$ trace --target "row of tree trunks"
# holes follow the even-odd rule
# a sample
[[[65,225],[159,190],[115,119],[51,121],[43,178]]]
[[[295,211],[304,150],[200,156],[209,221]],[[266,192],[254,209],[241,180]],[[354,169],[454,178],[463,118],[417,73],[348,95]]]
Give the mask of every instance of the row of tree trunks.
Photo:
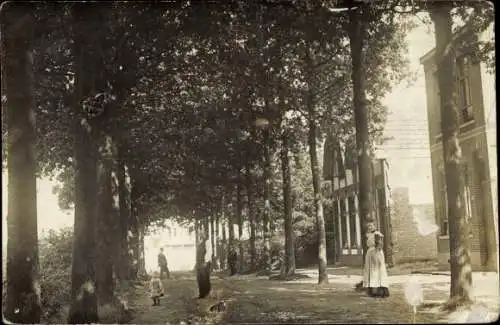
[[[8,231],[7,254],[7,294],[6,309],[3,314],[8,321],[15,323],[39,323],[41,314],[40,301],[40,289],[38,279],[38,251],[36,191],[36,165],[34,148],[36,135],[33,90],[32,38],[35,22],[31,12],[23,6],[14,5],[13,2],[2,5],[2,59],[2,95],[6,94],[7,100],[8,147],[7,165],[8,169],[8,212],[7,221]]]

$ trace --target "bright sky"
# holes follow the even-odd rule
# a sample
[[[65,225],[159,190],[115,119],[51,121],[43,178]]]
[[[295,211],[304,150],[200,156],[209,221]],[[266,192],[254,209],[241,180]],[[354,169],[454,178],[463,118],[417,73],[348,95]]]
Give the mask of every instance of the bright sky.
[[[58,229],[70,226],[73,226],[73,211],[61,211],[59,208],[57,195],[52,193],[53,186],[57,183],[46,178],[37,179],[37,200],[38,222],[38,232],[41,234],[44,230],[46,231],[50,229]],[[3,170],[2,177],[2,218],[4,229],[6,229],[5,225],[7,212],[7,172]]]
[[[427,121],[426,94],[424,72],[419,60],[425,54],[435,46],[435,41],[432,27],[421,24],[407,36],[411,69],[417,73],[416,81],[408,87],[405,82],[396,87],[386,98],[385,103],[388,107],[390,112],[384,134],[389,137],[394,137],[394,140],[388,141],[380,152],[379,157],[386,157],[389,165],[389,184],[391,188],[404,187],[409,187],[410,203],[415,204],[433,203],[430,154]]]
[[[392,188],[406,186],[410,188],[410,198],[413,203],[432,203],[432,187],[430,169],[430,158],[424,158],[429,156],[427,129],[427,120],[424,79],[422,69],[418,59],[434,46],[434,36],[424,25],[411,32],[408,37],[411,64],[413,70],[418,70],[418,80],[409,88],[404,85],[400,85],[387,97],[386,101],[391,113],[387,127],[386,135],[398,138],[388,143],[385,151],[389,159],[390,167],[390,184]],[[58,229],[73,225],[73,211],[61,211],[58,206],[57,196],[52,193],[52,188],[56,183],[46,178],[42,178],[37,181],[38,193],[37,201],[39,222],[38,227],[39,234],[48,229]],[[7,185],[6,173],[2,172],[2,199],[3,243],[6,239]]]

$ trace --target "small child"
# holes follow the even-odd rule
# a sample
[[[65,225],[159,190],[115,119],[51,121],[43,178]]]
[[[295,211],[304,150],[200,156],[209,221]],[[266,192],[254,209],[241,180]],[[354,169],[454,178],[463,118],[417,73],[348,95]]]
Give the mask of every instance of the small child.
[[[153,272],[152,278],[150,282],[150,296],[153,300],[153,306],[161,305],[160,304],[160,297],[164,295],[164,290],[162,282],[160,278],[160,275],[158,271],[154,271],[156,272]]]

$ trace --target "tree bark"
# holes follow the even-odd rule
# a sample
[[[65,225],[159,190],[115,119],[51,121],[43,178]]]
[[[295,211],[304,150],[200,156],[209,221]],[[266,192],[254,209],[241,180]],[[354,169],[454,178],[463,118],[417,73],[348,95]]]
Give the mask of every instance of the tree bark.
[[[253,186],[252,181],[251,166],[247,163],[246,180],[246,189],[248,204],[248,214],[250,229],[250,236],[249,240],[250,248],[250,269],[255,271],[256,265],[256,232],[255,217],[255,213],[253,207]]]
[[[139,244],[140,236],[139,229],[140,225],[138,213],[138,199],[139,193],[137,183],[132,172],[131,175],[131,196],[130,201],[131,208],[129,218],[128,232],[127,239],[129,268],[128,266],[130,272],[129,276],[129,280],[135,280],[138,278],[139,268],[139,260],[140,256],[139,249]]]
[[[14,323],[39,323],[41,314],[40,296],[37,224],[36,183],[35,139],[36,135],[33,93],[33,81],[32,36],[35,22],[31,10],[13,3],[6,3],[3,7],[1,20],[3,34],[2,51],[5,55],[2,64],[2,79],[7,100],[8,150],[7,155],[8,177],[8,210],[7,223],[8,231],[7,254],[7,296],[5,318]]]
[[[238,235],[239,257],[239,272],[242,273],[244,266],[244,251],[242,239],[243,237],[243,221],[242,214],[243,204],[242,199],[243,201],[242,186],[243,188],[242,181],[241,172],[238,173],[237,193],[236,192],[237,198],[237,213],[238,231]]]
[[[234,232],[234,228],[233,211],[227,211],[228,232],[228,238],[227,259],[227,264],[231,266],[231,260],[230,262],[231,257],[231,253],[234,249],[235,251],[234,239],[235,235]]]
[[[326,235],[323,204],[321,180],[322,175],[319,164],[317,152],[317,136],[318,130],[317,126],[318,120],[314,99],[314,95],[312,87],[312,79],[314,71],[312,67],[313,63],[310,54],[309,50],[306,51],[306,62],[308,89],[306,97],[306,103],[308,115],[308,140],[313,186],[315,212],[318,240],[318,284],[324,284],[328,283],[327,263],[326,242]]]
[[[313,182],[314,202],[318,236],[318,284],[328,283],[327,265],[326,246],[326,234],[324,216],[321,187],[321,174],[317,154],[317,141],[316,137],[317,129],[313,105],[313,103],[309,103],[309,112],[314,117],[310,117],[309,126],[308,138],[311,163],[312,178]]]
[[[139,234],[138,251],[139,255],[138,262],[138,277],[143,278],[145,278],[147,274],[145,262],[145,244],[144,246],[145,233],[146,229],[144,224],[143,223],[139,223]]]
[[[358,9],[349,11],[349,26],[348,31],[350,42],[352,65],[353,99],[354,114],[356,134],[357,158],[357,165],[359,177],[358,185],[359,205],[359,215],[361,223],[362,232],[364,235],[367,223],[374,222],[373,212],[372,183],[371,175],[370,144],[369,136],[368,113],[366,103],[366,93],[365,78],[363,66],[364,62],[364,42],[366,36],[362,16],[365,6],[357,3]],[[367,248],[366,236],[362,235],[363,261],[364,265]]]
[[[448,3],[442,4],[435,4],[429,9],[435,28],[436,50],[435,56],[437,64],[438,82],[440,94],[441,126],[443,146],[443,155],[448,201],[448,211],[450,260],[451,268],[450,307],[463,304],[470,304],[472,300],[472,272],[470,256],[469,231],[465,208],[465,185],[463,175],[461,171],[463,158],[459,141],[460,122],[458,109],[455,103],[455,58],[452,51],[446,48],[452,41],[452,18],[451,14],[452,4]]]
[[[95,233],[97,210],[97,162],[98,158],[96,141],[97,133],[92,124],[84,114],[82,101],[89,96],[94,85],[94,76],[92,72],[86,70],[92,59],[87,49],[88,34],[85,27],[95,18],[95,10],[76,4],[72,7],[75,24],[74,29],[74,50],[76,70],[75,79],[76,94],[75,99],[75,137],[74,141],[75,159],[75,215],[72,272],[71,302],[68,319],[68,323],[98,323],[95,266]]]
[[[292,222],[293,224],[292,207],[292,202],[291,169],[289,155],[289,138],[286,129],[282,134],[281,162],[282,166],[283,188],[284,210],[284,220],[285,242],[285,274],[283,275],[289,276],[293,275],[295,271],[295,263],[294,240]]]
[[[270,132],[269,126],[268,128],[264,130],[264,194],[263,227],[263,240],[264,238],[263,256],[264,268],[267,274],[271,275],[271,266],[272,262],[271,260],[270,229],[270,218],[271,180],[272,171],[271,168],[271,156],[270,147],[271,143]]]
[[[216,268],[216,247],[215,228],[215,218],[213,214],[213,212],[210,217],[210,229],[211,249],[211,260],[212,268]]]
[[[215,260],[213,261],[213,265],[214,269],[218,269],[221,268],[220,262],[221,260],[221,247],[220,228],[220,211],[216,211],[215,218],[215,243],[216,249]]]
[[[130,270],[129,269],[130,264],[128,251],[127,236],[129,226],[130,212],[130,182],[128,181],[125,163],[121,154],[123,149],[120,146],[118,156],[117,176],[118,186],[119,208],[119,244],[118,242],[119,256],[116,266],[116,275],[119,281],[124,281],[129,279]]]
[[[114,292],[113,267],[115,260],[114,258],[118,252],[114,247],[117,241],[118,219],[116,212],[117,207],[113,207],[113,190],[112,186],[113,166],[113,162],[112,141],[110,136],[104,136],[100,150],[100,160],[98,172],[99,188],[97,200],[98,210],[97,235],[96,242],[97,246],[96,259],[96,286],[99,306],[112,302]]]
[[[222,233],[221,255],[220,258],[220,268],[222,269],[226,269],[227,265],[227,255],[228,249],[226,231],[226,224],[225,203],[225,197],[226,196],[222,195],[221,202],[221,209],[220,214]]]

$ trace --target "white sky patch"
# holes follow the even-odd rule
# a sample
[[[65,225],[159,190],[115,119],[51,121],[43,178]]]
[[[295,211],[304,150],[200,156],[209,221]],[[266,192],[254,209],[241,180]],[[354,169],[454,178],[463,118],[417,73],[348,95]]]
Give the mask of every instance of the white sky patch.
[[[52,191],[57,182],[45,177],[37,179],[37,196],[38,230],[39,237],[47,231],[51,229],[57,230],[67,227],[72,227],[74,222],[74,211],[72,210],[64,211],[59,208],[57,195],[53,194]],[[3,170],[2,175],[2,224],[3,228],[2,238],[3,246],[6,246],[7,234],[7,225],[6,221],[8,210],[8,185],[7,172]]]
[[[432,178],[428,132],[426,99],[425,78],[424,72],[419,59],[436,45],[432,28],[416,19],[418,26],[406,36],[411,71],[416,71],[416,81],[408,87],[406,80],[394,87],[392,92],[386,96],[383,102],[388,108],[389,114],[387,123],[385,127],[384,136],[392,138],[379,148],[378,157],[386,158],[389,165],[389,183],[392,188],[409,187],[410,203],[415,204],[433,203]],[[427,233],[428,229],[422,232]]]

